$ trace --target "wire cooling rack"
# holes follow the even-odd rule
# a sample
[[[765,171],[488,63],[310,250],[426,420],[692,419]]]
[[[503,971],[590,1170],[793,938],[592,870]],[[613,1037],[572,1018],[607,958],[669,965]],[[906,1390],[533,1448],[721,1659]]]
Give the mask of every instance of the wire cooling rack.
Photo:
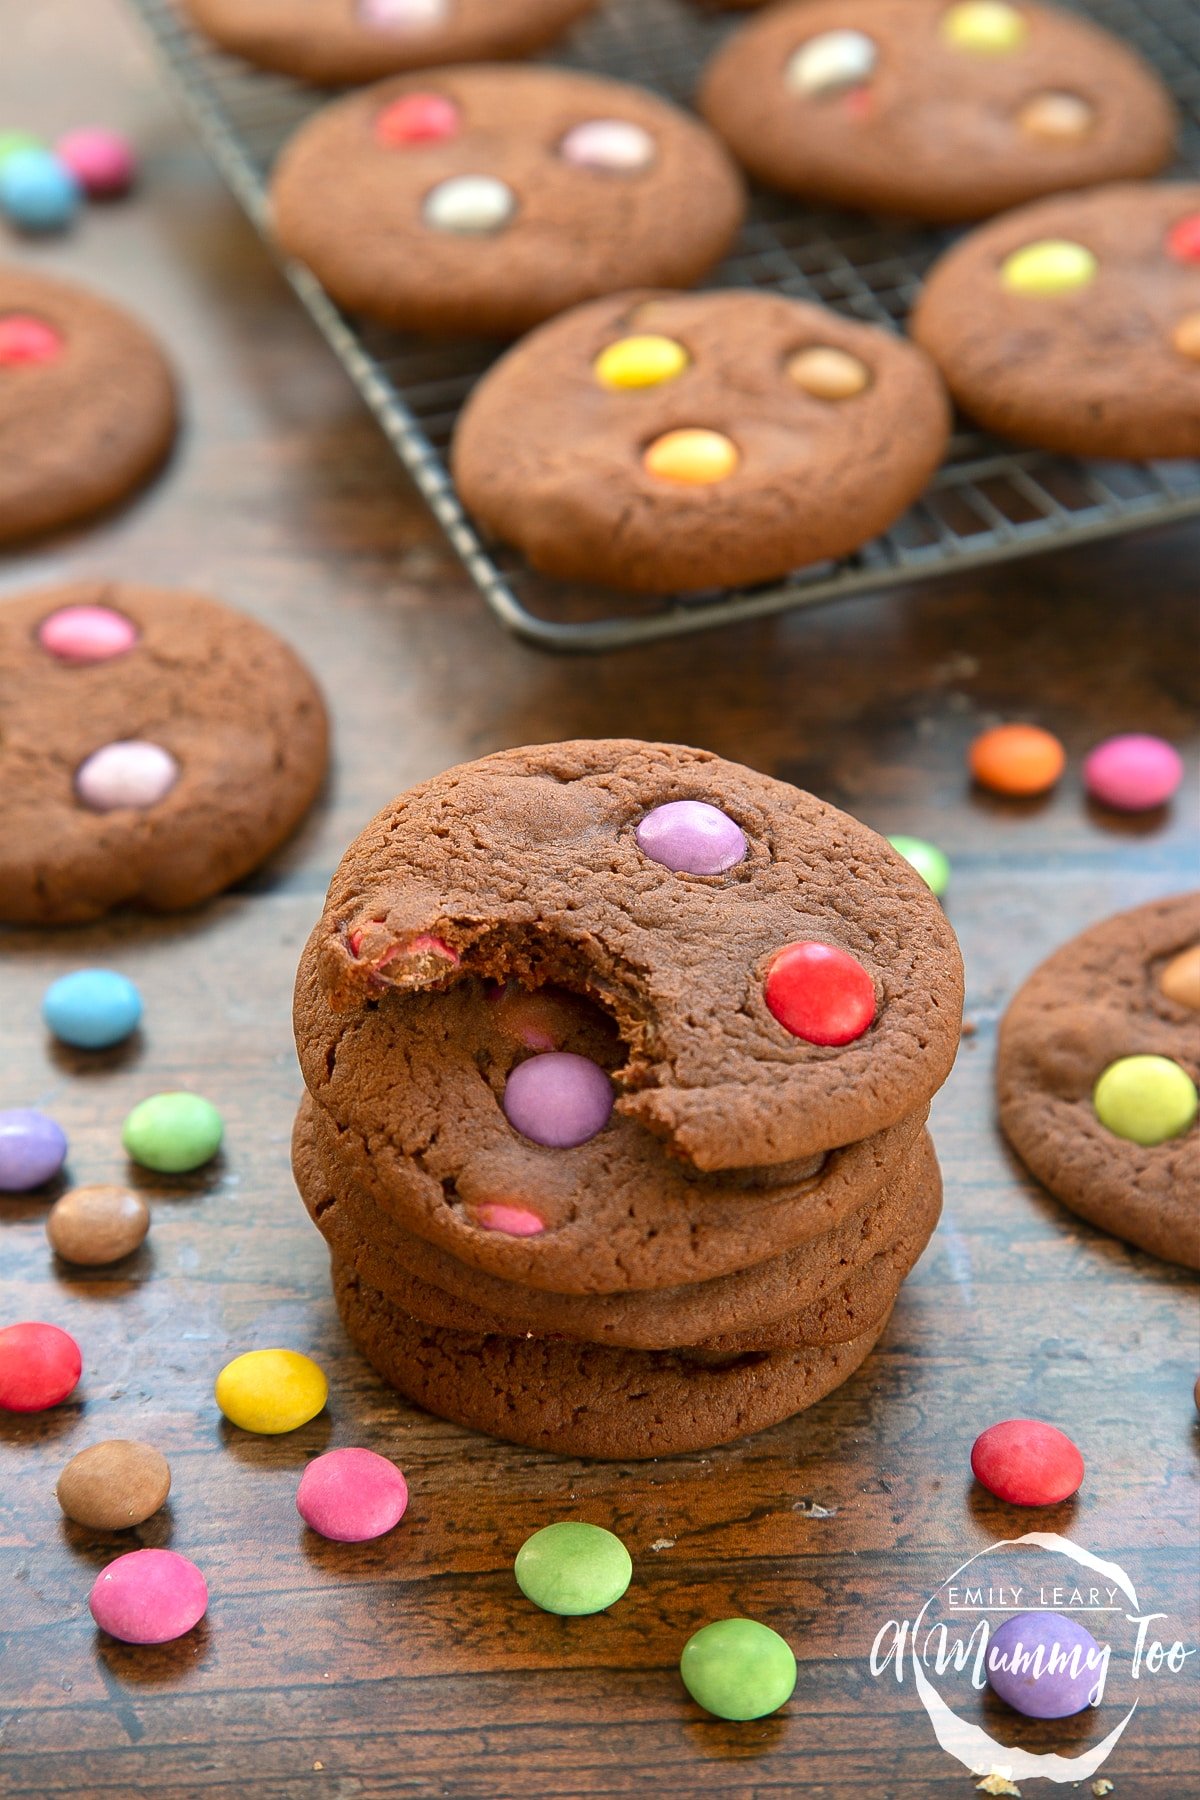
[[[972,430],[959,431],[930,490],[894,528],[848,559],[811,568],[766,587],[655,599],[576,589],[534,574],[514,553],[481,537],[465,513],[447,470],[446,452],[458,409],[497,351],[495,345],[425,343],[361,324],[341,313],[305,268],[280,258],[291,286],[344,365],[494,615],[514,634],[547,648],[590,651],[621,647],[891,587],[1200,513],[1200,463],[1085,463],[1014,448]],[[948,233],[805,209],[797,203],[757,194],[736,251],[713,276],[713,285],[765,288],[829,305],[863,321],[894,327],[906,316],[928,266],[949,240]],[[275,155],[291,133],[324,101],[322,95],[218,53],[186,23],[179,0],[131,0],[197,130],[253,224],[270,243],[266,184]],[[552,57],[559,62],[640,82],[686,104],[703,65],[731,24],[680,0],[611,0]],[[1078,7],[1139,48],[1175,92],[1184,121],[1180,171],[1200,172],[1200,0],[1091,0]]]

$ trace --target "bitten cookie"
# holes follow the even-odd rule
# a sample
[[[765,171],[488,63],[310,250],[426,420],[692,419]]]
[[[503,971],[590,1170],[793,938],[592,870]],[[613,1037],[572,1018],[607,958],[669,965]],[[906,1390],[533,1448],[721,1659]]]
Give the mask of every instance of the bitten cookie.
[[[767,184],[814,200],[943,223],[982,218],[1044,194],[1159,172],[1171,158],[1176,126],[1173,104],[1161,81],[1128,47],[1086,20],[1040,5],[993,0],[810,0],[774,8],[739,32],[716,56],[700,85],[699,108],[748,170]]]
[[[9,265],[0,267],[0,543],[68,524],[118,501],[147,480],[167,456],[176,431],[176,399],[172,373],[161,350],[145,329],[115,305],[67,283]]]
[[[576,303],[637,284],[689,286],[725,254],[741,223],[744,201],[741,179],[723,147],[705,127],[662,99],[627,84],[551,68],[475,67],[401,79],[349,96],[323,109],[287,144],[272,178],[272,206],[279,243],[312,270],[342,307],[403,331],[513,337]]]
[[[265,859],[296,826],[320,788],[327,761],[327,721],[318,688],[291,649],[263,625],[209,599],[128,584],[81,582],[0,603],[0,920],[62,925],[90,921],[125,903],[165,912],[192,906],[236,882]]]
[[[1023,1160],[1059,1200],[1096,1226],[1173,1262],[1200,1269],[1200,1138],[1194,1085],[1200,1077],[1200,894],[1188,894],[1145,905],[1095,925],[1054,953],[1023,985],[1008,1008],[1000,1029],[997,1080],[1001,1126]]]
[[[1047,200],[994,221],[958,242],[934,267],[912,316],[912,335],[933,355],[960,406],[975,420],[996,433],[1058,452],[1083,456],[1150,459],[1200,456],[1200,184],[1121,185]]]
[[[536,568],[554,576],[654,592],[740,585],[778,578],[803,565],[848,553],[892,524],[922,491],[944,455],[950,423],[946,398],[933,365],[891,334],[810,305],[763,293],[719,292],[688,296],[636,293],[606,298],[552,322],[511,350],[477,386],[459,420],[451,458],[464,503],[488,531],[519,548]]]
[[[319,85],[340,86],[375,80],[395,73],[447,63],[525,57],[545,48],[594,7],[597,0],[184,0],[193,19],[217,44],[260,66],[290,74]]]

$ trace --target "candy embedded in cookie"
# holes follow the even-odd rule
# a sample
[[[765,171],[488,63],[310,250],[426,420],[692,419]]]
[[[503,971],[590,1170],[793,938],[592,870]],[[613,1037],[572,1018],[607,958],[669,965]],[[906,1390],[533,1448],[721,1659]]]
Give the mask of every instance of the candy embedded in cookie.
[[[460,112],[452,101],[438,93],[417,90],[402,94],[381,110],[374,123],[375,136],[380,143],[393,148],[401,148],[442,143],[456,136],[460,128]]]
[[[810,1043],[829,1046],[845,1045],[859,1039],[874,1021],[877,1005],[874,983],[862,964],[843,950],[820,942],[797,942],[784,947],[770,962],[764,987],[767,1008],[789,1033]]]
[[[0,317],[0,369],[10,369],[25,365],[53,362],[61,353],[64,346],[61,334],[41,318],[29,313],[11,312]]]
[[[1152,1055],[1130,1055],[1109,1064],[1095,1085],[1093,1100],[1098,1120],[1115,1135],[1143,1146],[1153,1146],[1183,1135],[1195,1121],[1200,1103],[1196,1086],[1184,1068],[1170,1058]]]

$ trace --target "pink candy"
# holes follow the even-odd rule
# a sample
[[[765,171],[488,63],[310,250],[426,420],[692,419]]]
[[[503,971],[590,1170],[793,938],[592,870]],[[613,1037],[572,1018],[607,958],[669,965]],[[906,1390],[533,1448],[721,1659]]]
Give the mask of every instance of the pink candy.
[[[1102,805],[1121,811],[1136,812],[1154,809],[1164,804],[1174,795],[1183,778],[1183,762],[1175,748],[1164,740],[1147,734],[1126,734],[1108,739],[1091,751],[1084,763],[1084,780],[1088,793]]]
[[[111,608],[97,605],[78,605],[61,608],[44,619],[37,633],[39,642],[46,651],[65,662],[85,664],[101,661],[126,653],[138,639],[137,627],[128,618]]]
[[[654,161],[655,143],[649,133],[639,125],[619,119],[593,119],[573,127],[560,142],[559,153],[563,160],[578,166],[619,173],[640,171]]]
[[[131,144],[123,134],[101,127],[85,127],[68,132],[55,146],[55,152],[90,197],[97,198],[115,197],[128,191],[136,176],[136,158]]]
[[[505,1203],[484,1203],[471,1210],[471,1222],[479,1228],[514,1237],[529,1237],[540,1235],[545,1229],[544,1220],[528,1209]]]
[[[179,779],[179,766],[172,755],[159,745],[141,740],[125,740],[103,746],[84,761],[76,772],[75,787],[80,800],[91,810],[105,812],[126,808],[144,810],[160,802]]]
[[[0,368],[5,368],[40,364],[52,361],[62,352],[63,341],[59,333],[50,325],[33,315],[18,313],[0,314]]]
[[[138,1644],[157,1644],[175,1640],[193,1628],[205,1613],[209,1596],[206,1583],[199,1569],[185,1557],[169,1550],[143,1549],[119,1557],[102,1570],[93,1587],[88,1604],[97,1626],[121,1641]]]
[[[307,1525],[325,1537],[340,1542],[363,1542],[380,1536],[392,1529],[404,1515],[408,1501],[408,1490],[404,1475],[390,1460],[365,1448],[347,1448],[330,1451],[314,1459],[305,1470],[296,1497],[296,1508]]]

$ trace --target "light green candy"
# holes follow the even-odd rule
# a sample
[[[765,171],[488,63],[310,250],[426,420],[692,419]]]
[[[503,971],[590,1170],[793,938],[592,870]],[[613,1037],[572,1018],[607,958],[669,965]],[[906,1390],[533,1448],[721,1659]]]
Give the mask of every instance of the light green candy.
[[[18,152],[43,148],[40,140],[28,132],[14,130],[0,133],[0,168],[8,158]]]
[[[600,1612],[620,1599],[628,1588],[632,1573],[632,1560],[621,1540],[605,1528],[582,1522],[563,1521],[549,1525],[528,1538],[517,1554],[513,1572],[524,1596],[545,1611],[561,1616],[578,1616]]]
[[[1087,285],[1097,276],[1098,262],[1094,254],[1084,246],[1070,240],[1048,239],[1031,243],[1009,255],[1001,266],[1001,281],[1005,288],[1015,293],[1039,296],[1050,296],[1072,291]]]
[[[1200,1102],[1195,1084],[1178,1062],[1158,1055],[1132,1055],[1118,1060],[1107,1067],[1094,1086],[1093,1103],[1099,1121],[1116,1135],[1146,1148],[1183,1134],[1195,1120]]]
[[[950,863],[944,852],[934,845],[924,840],[904,835],[897,835],[889,838],[889,843],[916,871],[935,895],[940,898],[948,887],[951,871]]]
[[[741,1721],[755,1719],[777,1711],[793,1695],[798,1669],[795,1656],[787,1642],[770,1628],[754,1620],[736,1618],[713,1622],[697,1631],[686,1643],[680,1661],[681,1676],[689,1694],[702,1708],[722,1719]]]
[[[223,1136],[223,1122],[220,1114],[211,1103],[199,1096],[183,1092],[169,1092],[150,1097],[134,1108],[125,1120],[122,1133],[123,1146],[130,1157],[139,1164],[156,1172],[181,1173],[194,1170],[210,1160],[220,1147]]]

